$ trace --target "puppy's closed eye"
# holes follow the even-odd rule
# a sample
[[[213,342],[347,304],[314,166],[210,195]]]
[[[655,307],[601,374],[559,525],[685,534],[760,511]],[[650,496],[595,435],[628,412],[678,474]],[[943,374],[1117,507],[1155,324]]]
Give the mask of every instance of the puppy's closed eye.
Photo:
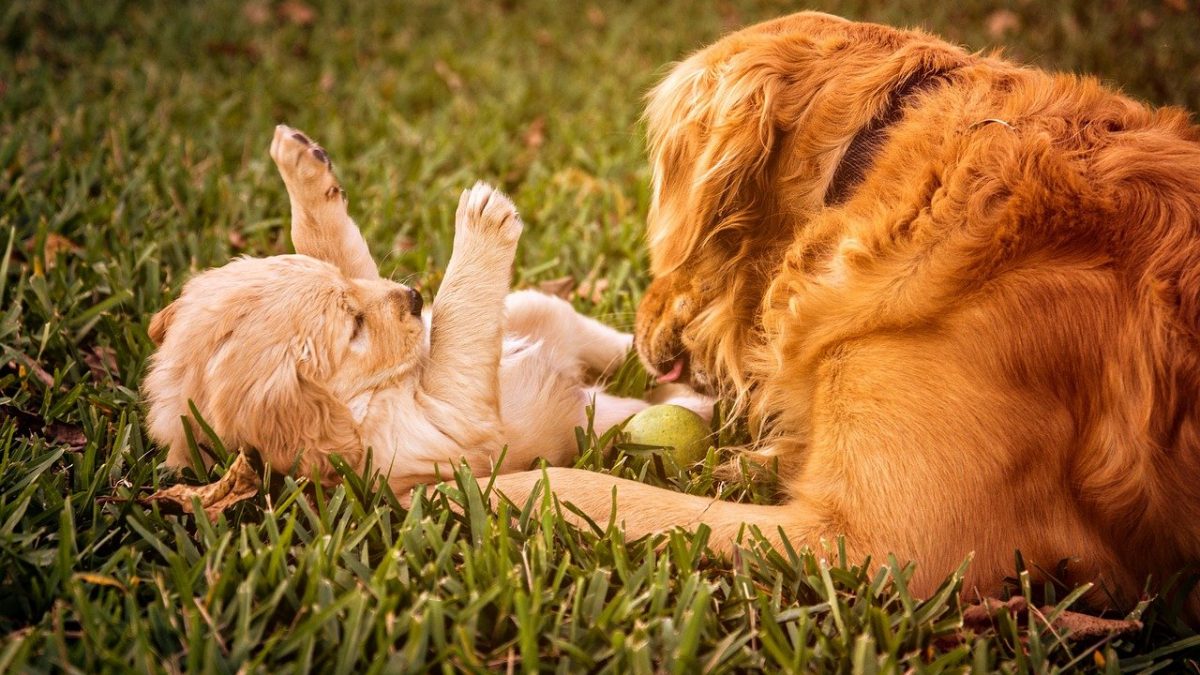
[[[365,323],[365,314],[361,312],[355,312],[353,319],[353,328],[350,339],[350,347],[353,352],[358,353],[363,353],[367,347],[367,333]]]

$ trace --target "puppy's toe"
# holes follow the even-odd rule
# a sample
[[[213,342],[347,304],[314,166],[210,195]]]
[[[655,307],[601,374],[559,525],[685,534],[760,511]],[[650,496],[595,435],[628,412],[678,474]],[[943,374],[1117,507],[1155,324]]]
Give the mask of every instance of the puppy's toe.
[[[270,148],[270,154],[286,184],[290,194],[299,200],[344,198],[344,192],[333,173],[331,160],[327,152],[307,135],[300,131],[285,125],[277,125]]]
[[[471,189],[463,193],[456,216],[456,226],[469,234],[485,237],[504,244],[514,244],[521,233],[522,225],[515,206],[509,198],[497,189],[483,182],[477,182]]]

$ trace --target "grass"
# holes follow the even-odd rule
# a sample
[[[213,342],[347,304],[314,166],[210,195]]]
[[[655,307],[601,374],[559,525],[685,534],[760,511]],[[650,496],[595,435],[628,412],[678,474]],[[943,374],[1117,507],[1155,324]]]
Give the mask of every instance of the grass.
[[[1149,600],[1136,610],[1146,628],[1136,635],[1092,642],[1066,640],[1035,611],[1001,613],[990,627],[964,626],[955,575],[933,599],[913,600],[905,589],[912,567],[894,563],[872,577],[857,561],[765,550],[751,538],[731,563],[704,555],[704,533],[628,541],[611,528],[569,528],[545,499],[490,513],[473,479],[461,474],[403,510],[369,473],[346,472],[345,485],[327,493],[276,476],[262,496],[234,507],[214,524],[141,505],[133,499],[174,480],[156,466],[164,454],[144,436],[137,390],[150,349],[145,324],[191,273],[239,255],[286,252],[286,196],[265,151],[275,122],[308,130],[329,149],[384,273],[433,287],[449,255],[451,215],[459,189],[482,177],[510,191],[527,221],[514,282],[527,286],[568,275],[596,290],[574,300],[580,309],[627,328],[647,279],[641,236],[648,195],[639,98],[669,62],[730,28],[798,8],[788,3],[718,3],[712,6],[645,0],[587,7],[551,2],[234,3],[15,1],[0,10],[0,494],[0,671],[261,671],[525,670],[647,672],[838,670],[858,672],[1196,669],[1200,638],[1178,620],[1178,595]],[[938,3],[818,0],[807,5],[862,19],[927,27],[978,50],[1006,43],[1009,55],[1041,66],[1095,73],[1153,102],[1200,108],[1200,19],[1193,2]],[[598,453],[594,436],[581,433],[581,465],[695,492],[761,501],[772,498],[770,484],[714,477],[715,450],[706,466],[681,476],[653,452]],[[1074,605],[1069,589],[1033,589],[1014,562],[1014,590],[1063,608]],[[646,376],[631,361],[615,386],[637,391]]]

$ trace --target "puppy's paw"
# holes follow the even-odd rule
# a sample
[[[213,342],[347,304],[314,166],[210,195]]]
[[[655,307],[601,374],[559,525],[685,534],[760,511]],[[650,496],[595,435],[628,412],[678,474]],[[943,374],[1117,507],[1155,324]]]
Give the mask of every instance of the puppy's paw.
[[[332,163],[326,151],[302,132],[284,125],[277,125],[270,148],[270,155],[279,170],[291,197],[301,203],[312,204],[336,200],[344,202],[345,194],[332,169]]]
[[[512,247],[516,245],[523,227],[515,206],[510,199],[498,190],[483,182],[477,182],[471,189],[463,192],[456,214],[456,238],[464,236],[485,241],[499,246]]]

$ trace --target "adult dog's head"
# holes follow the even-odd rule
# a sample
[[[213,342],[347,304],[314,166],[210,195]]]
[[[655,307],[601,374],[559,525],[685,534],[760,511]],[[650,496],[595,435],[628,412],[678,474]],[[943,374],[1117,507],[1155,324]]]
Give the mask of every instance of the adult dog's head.
[[[349,279],[332,265],[300,254],[265,258],[243,258],[190,279],[179,298],[152,318],[150,336],[158,346],[143,386],[148,398],[148,429],[155,440],[169,446],[168,465],[183,466],[190,462],[185,424],[203,441],[189,401],[226,445],[255,447],[275,470],[334,478],[327,456],[335,452],[354,465],[363,451],[357,427],[366,398],[372,391],[404,378],[422,356],[421,295],[405,286],[381,279]]]
[[[740,395],[747,385],[744,358],[764,290],[785,247],[806,220],[836,198],[838,164],[859,161],[851,142],[857,133],[886,112],[899,84],[931,82],[966,58],[963,52],[927,35],[854,22],[819,13],[800,13],[735,33],[681,62],[650,94],[646,113],[653,170],[653,196],[647,231],[654,279],[638,311],[635,343],[645,364],[663,379],[690,378],[694,384]]]

